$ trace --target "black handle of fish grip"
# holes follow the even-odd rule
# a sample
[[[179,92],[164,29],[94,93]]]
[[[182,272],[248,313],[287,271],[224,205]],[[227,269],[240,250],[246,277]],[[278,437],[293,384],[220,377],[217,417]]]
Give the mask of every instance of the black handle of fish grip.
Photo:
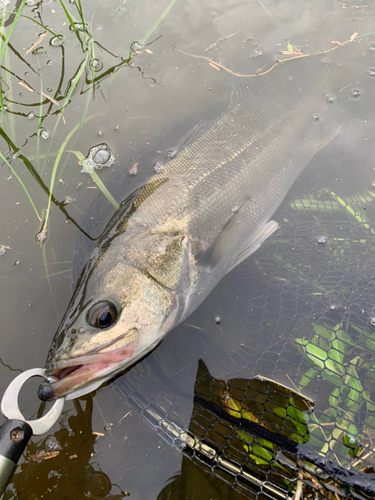
[[[11,479],[16,468],[17,463],[33,433],[29,424],[21,420],[11,419],[5,422],[0,430],[0,499]]]

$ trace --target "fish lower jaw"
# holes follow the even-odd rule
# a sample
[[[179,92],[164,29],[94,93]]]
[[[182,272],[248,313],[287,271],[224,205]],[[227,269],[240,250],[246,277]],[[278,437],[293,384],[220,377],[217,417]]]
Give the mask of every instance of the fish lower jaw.
[[[39,398],[44,401],[49,401],[66,396],[66,399],[74,399],[90,392],[97,388],[103,383],[124,369],[129,364],[133,362],[132,356],[136,345],[136,339],[134,341],[119,351],[121,352],[116,351],[80,356],[59,362],[53,368],[48,370],[48,374],[60,379],[52,383],[44,382],[39,386],[38,393]]]

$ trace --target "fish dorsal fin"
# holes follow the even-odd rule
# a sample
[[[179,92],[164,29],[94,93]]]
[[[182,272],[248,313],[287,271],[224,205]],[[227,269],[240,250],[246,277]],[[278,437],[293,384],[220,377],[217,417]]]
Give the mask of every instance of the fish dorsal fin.
[[[340,125],[335,128],[329,131],[321,131],[316,147],[317,151],[319,151],[329,144],[340,132],[342,127],[342,125]]]
[[[174,147],[170,149],[167,156],[169,159],[173,159],[176,155],[188,145],[190,144],[206,130],[216,122],[218,118],[211,120],[202,120],[200,121],[182,137]]]
[[[275,221],[271,220],[264,226],[262,230],[255,235],[248,243],[246,247],[237,257],[228,271],[229,273],[233,269],[258,249],[265,240],[275,231],[279,228],[279,224]]]
[[[259,87],[259,77],[242,77],[232,76],[232,91],[230,99],[230,103],[229,108],[231,108],[247,99],[256,92]]]
[[[204,252],[197,255],[197,264],[205,268],[210,269],[216,266],[229,251],[233,245],[237,244],[241,226],[240,221],[244,205],[242,205],[229,219],[226,223],[216,239],[214,240]]]

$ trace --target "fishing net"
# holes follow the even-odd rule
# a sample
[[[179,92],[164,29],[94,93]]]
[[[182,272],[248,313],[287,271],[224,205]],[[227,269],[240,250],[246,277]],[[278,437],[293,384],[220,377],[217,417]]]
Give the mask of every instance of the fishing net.
[[[183,466],[189,468],[190,459],[198,466],[200,481],[211,481],[212,488],[219,488],[218,498],[295,499],[375,498],[374,452],[375,408],[375,319],[374,315],[375,263],[373,258],[375,232],[368,220],[374,220],[371,191],[357,197],[342,198],[332,191],[322,190],[287,201],[276,216],[282,228],[257,253],[225,277],[200,308],[183,324],[170,333],[157,349],[113,384],[116,391],[171,445],[179,448],[184,455]],[[159,495],[160,499],[196,497],[180,494],[183,474],[174,479]]]

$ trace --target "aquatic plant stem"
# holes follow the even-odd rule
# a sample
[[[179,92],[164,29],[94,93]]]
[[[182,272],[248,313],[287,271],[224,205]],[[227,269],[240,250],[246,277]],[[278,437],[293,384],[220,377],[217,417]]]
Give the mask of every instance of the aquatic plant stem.
[[[27,189],[23,182],[11,165],[3,155],[0,151],[0,157],[3,161],[8,167],[21,185],[27,196],[40,222],[42,220],[38,213],[38,212],[35,206]]]
[[[78,129],[80,124],[78,123],[68,134],[63,142],[60,147],[52,170],[50,183],[48,205],[47,204],[46,216],[45,221],[43,225],[41,237],[41,242],[43,239],[44,233],[46,229],[48,222],[49,216],[53,190],[57,169],[62,155],[64,151],[67,144],[71,138]],[[86,121],[90,120],[96,116],[96,114],[88,117]],[[55,129],[57,125],[56,123]]]
[[[159,25],[169,12],[173,6],[175,4],[176,0],[172,0],[161,15],[153,25],[147,32],[139,41],[140,45],[144,45],[145,43],[151,35]]]
[[[26,2],[26,0],[22,0],[14,19],[11,25],[4,43],[0,51],[0,67],[1,69],[2,60],[10,39],[12,35],[14,29],[16,25]],[[1,77],[0,79],[0,111],[3,111],[4,107],[3,106],[3,101],[2,90]]]

